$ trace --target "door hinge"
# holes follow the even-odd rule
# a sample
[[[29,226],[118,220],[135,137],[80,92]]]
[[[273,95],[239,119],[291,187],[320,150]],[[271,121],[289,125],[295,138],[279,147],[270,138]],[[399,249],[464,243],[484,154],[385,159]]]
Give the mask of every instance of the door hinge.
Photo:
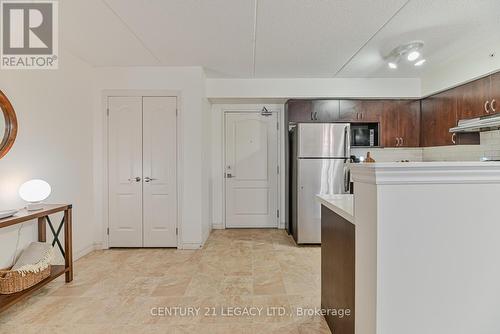
[[[281,217],[280,216],[280,211],[278,208],[277,213],[277,218]]]
[[[176,228],[176,235],[178,235],[178,228]]]
[[[109,108],[107,108],[107,116],[109,116]]]
[[[280,168],[281,167],[277,166],[277,174],[280,174]]]
[[[279,130],[279,122],[277,122],[277,130]]]
[[[109,235],[109,226],[107,229],[107,235]]]

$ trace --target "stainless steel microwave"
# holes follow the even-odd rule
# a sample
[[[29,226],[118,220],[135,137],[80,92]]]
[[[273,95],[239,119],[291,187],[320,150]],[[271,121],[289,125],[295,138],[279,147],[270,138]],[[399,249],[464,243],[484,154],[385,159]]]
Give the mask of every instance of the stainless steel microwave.
[[[379,146],[379,123],[355,123],[351,125],[351,147],[375,147]]]

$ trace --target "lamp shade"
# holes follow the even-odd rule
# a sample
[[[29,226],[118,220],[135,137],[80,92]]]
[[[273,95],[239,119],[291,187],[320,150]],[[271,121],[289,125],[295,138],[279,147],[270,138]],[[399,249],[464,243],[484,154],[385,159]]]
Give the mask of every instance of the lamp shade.
[[[51,193],[51,188],[49,184],[43,180],[35,179],[25,182],[19,189],[19,195],[24,201],[32,203],[41,202],[48,198]]]

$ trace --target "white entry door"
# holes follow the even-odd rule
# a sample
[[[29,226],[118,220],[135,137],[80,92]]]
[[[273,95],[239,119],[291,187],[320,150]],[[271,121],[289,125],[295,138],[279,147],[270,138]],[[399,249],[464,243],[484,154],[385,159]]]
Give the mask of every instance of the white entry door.
[[[144,222],[144,247],[177,247],[177,242],[176,230],[177,226],[177,197],[176,164],[177,151],[176,116],[177,101],[175,97],[143,97],[143,122],[144,126],[143,147],[144,184],[143,188]]]
[[[142,162],[142,97],[110,97],[108,101],[109,115],[109,197],[109,247],[143,247],[142,200]]]
[[[277,112],[267,116],[256,113],[226,113],[225,118],[225,166],[226,228],[251,228],[278,227],[278,206],[277,193],[278,175],[278,143]]]
[[[177,102],[175,97],[110,97],[108,101],[109,119],[109,247],[177,247],[177,187],[176,178],[177,151],[176,116]]]

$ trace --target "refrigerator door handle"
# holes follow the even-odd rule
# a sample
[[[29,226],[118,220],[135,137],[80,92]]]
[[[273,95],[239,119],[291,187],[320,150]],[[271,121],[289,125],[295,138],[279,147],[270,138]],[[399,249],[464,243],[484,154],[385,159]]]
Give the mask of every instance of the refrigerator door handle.
[[[347,125],[344,129],[344,157],[349,158],[350,156],[350,127],[348,126]]]
[[[348,163],[347,162],[344,166],[344,189],[345,193],[350,193],[350,167]]]

